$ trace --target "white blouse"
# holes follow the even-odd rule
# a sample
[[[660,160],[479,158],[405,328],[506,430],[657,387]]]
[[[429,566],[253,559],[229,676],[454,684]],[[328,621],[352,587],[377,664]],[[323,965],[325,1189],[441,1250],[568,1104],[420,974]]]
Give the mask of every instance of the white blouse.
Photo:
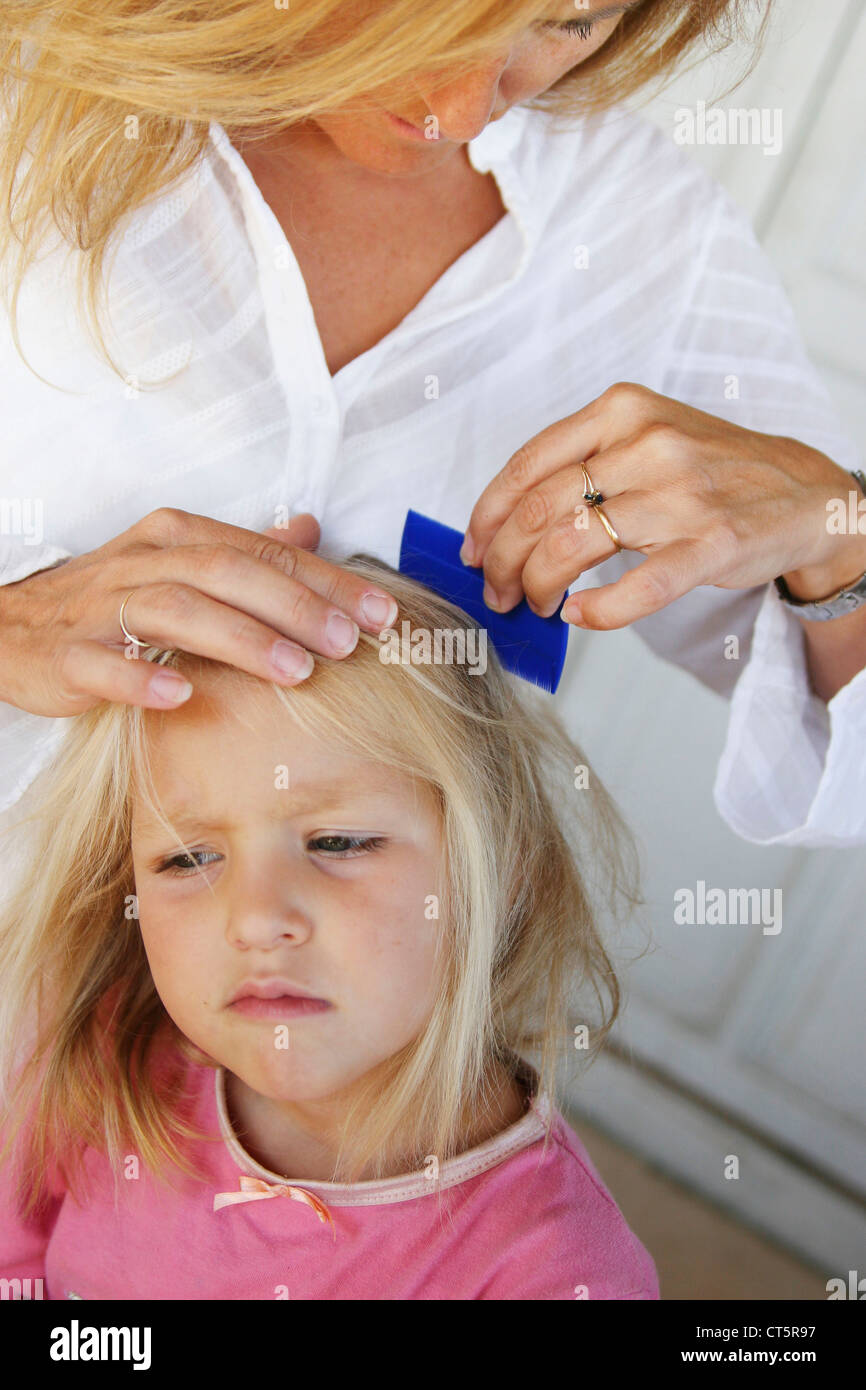
[[[2,452],[0,582],[13,582],[64,557],[92,550],[159,506],[172,506],[260,531],[285,514],[311,510],[321,522],[325,554],[369,551],[396,565],[403,522],[410,507],[463,530],[479,493],[517,447],[547,425],[578,410],[616,381],[633,381],[749,428],[799,438],[851,469],[860,463],[807,356],[779,280],[729,196],[649,122],[620,107],[597,119],[558,125],[543,113],[513,109],[468,145],[474,168],[495,175],[508,214],[450,267],[392,333],[330,377],[302,274],[279,223],[222,127],[212,124],[206,156],[190,174],[127,221],[110,280],[114,348],[127,375],[125,383],[102,362],[76,313],[72,253],[55,241],[29,276],[21,299],[21,344],[43,382],[20,360],[6,322],[0,327],[0,448]],[[740,592],[702,587],[634,627],[652,648],[732,699],[728,735],[714,790],[719,812],[738,833],[761,843],[842,845],[866,842],[866,673],[860,673],[826,707],[808,688],[800,627],[769,587]],[[12,806],[56,745],[66,724],[0,705],[0,810]],[[574,589],[609,581],[644,557],[626,551],[580,578]],[[744,660],[725,660],[725,636],[738,634]],[[168,386],[146,386],[171,372]]]

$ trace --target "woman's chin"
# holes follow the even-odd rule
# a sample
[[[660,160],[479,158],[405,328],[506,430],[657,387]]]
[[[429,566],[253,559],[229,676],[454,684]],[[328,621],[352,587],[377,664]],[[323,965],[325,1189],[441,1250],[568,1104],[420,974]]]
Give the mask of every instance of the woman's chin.
[[[459,147],[450,141],[435,141],[414,138],[403,135],[385,111],[377,113],[376,119],[353,124],[345,120],[321,120],[317,123],[341,155],[356,165],[370,172],[384,174],[420,173],[435,167],[445,159],[452,157]]]

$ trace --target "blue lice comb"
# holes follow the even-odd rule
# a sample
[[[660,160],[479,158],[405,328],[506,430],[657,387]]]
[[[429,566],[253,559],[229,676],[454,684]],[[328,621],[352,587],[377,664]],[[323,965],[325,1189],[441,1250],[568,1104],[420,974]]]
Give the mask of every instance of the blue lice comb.
[[[459,557],[464,534],[409,509],[402,536],[399,565],[400,572],[421,583],[466,612],[472,620],[485,629],[503,666],[512,673],[551,692],[556,691],[563,670],[568,640],[568,628],[557,612],[549,618],[538,617],[529,607],[525,599],[511,611],[501,614],[487,607],[482,598],[484,579],[483,570],[464,566]]]

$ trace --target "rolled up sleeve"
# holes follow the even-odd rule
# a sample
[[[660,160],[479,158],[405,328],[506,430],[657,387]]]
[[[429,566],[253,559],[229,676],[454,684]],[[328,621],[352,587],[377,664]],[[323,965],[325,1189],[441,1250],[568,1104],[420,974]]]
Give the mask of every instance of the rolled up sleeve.
[[[811,690],[803,634],[799,621],[782,604],[774,586],[769,586],[757,617],[749,659],[733,691],[727,737],[714,785],[714,799],[720,814],[737,834],[757,844],[841,848],[866,844],[866,670],[860,672],[826,704]]]

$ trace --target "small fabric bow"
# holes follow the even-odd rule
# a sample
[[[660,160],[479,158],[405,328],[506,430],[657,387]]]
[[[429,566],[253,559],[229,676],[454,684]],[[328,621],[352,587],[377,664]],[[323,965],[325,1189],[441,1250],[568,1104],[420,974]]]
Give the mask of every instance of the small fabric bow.
[[[322,1222],[330,1224],[336,1235],[333,1221],[326,1205],[313,1194],[300,1187],[289,1184],[269,1184],[258,1178],[241,1175],[239,1181],[240,1190],[214,1194],[213,1210],[217,1211],[224,1206],[284,1196],[294,1200],[303,1202],[311,1207]]]

